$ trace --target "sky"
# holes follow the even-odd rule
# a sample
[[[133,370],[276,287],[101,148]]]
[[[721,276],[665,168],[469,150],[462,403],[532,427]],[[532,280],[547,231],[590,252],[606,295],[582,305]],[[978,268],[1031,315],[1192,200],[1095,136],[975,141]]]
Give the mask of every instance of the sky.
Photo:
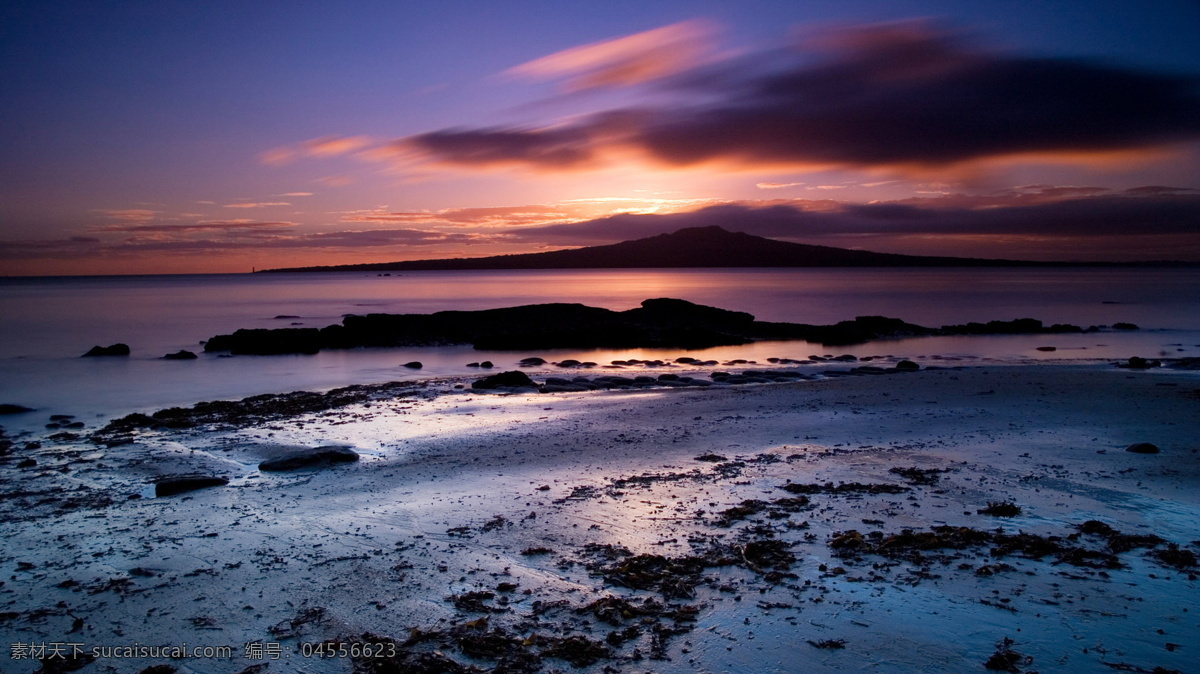
[[[0,4],[0,275],[248,272],[253,269],[523,253],[617,242],[706,224],[792,241],[887,252],[1042,260],[1200,260],[1200,3],[1193,0],[1129,2],[784,0],[774,1],[651,0],[567,3],[544,0],[408,2],[190,2],[33,2]]]

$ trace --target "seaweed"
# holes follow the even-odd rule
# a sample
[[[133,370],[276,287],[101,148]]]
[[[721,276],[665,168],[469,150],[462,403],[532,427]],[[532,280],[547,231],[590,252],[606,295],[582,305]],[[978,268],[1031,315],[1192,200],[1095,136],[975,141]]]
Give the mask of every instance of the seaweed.
[[[1015,651],[1011,647],[1015,642],[1010,638],[1006,637],[997,643],[995,651],[984,664],[985,668],[993,671],[1020,672],[1022,667],[1033,663],[1033,658]]]
[[[947,469],[923,469],[915,467],[902,468],[900,467],[894,467],[889,470],[889,473],[895,474],[907,480],[912,484],[926,486],[936,484],[940,479],[941,474],[950,471]]]
[[[495,598],[495,593],[488,591],[472,591],[457,595],[452,595],[446,598],[446,600],[452,602],[458,610],[466,612],[501,612],[508,609],[491,606],[483,602],[489,601]]]
[[[570,637],[547,639],[547,645],[539,653],[544,657],[551,657],[565,660],[576,667],[586,667],[602,659],[606,659],[612,656],[611,650],[601,642],[589,639],[581,635],[575,635]]]
[[[855,482],[847,483],[839,483],[835,485],[831,482],[823,485],[794,483],[789,483],[777,487],[793,494],[829,494],[833,495],[856,494],[896,494],[910,491],[909,487],[898,485],[881,483],[875,484],[868,484]]]
[[[1168,543],[1165,549],[1160,550],[1156,550],[1150,553],[1151,557],[1160,563],[1182,571],[1197,567],[1197,557],[1192,551],[1180,548],[1175,543]]]
[[[978,513],[998,517],[1013,517],[1022,514],[1022,509],[1014,503],[1010,501],[994,501],[988,503],[987,507],[977,510]]]

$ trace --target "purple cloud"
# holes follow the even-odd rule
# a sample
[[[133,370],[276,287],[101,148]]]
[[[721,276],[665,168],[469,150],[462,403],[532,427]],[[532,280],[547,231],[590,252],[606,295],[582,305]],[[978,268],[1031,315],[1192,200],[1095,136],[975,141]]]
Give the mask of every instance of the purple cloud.
[[[393,147],[433,161],[470,168],[514,163],[543,170],[588,167],[606,151],[634,149],[665,165],[682,166],[719,162],[747,166],[809,165],[931,167],[1019,154],[1129,150],[1200,138],[1200,78],[1194,75],[1171,75],[1078,60],[1032,57],[978,49],[951,33],[913,24],[859,29],[840,33],[831,56],[814,62],[812,53],[777,51],[703,67],[658,84],[661,92],[683,97],[674,104],[604,112],[568,125],[543,128],[464,128],[435,131],[397,140]]]

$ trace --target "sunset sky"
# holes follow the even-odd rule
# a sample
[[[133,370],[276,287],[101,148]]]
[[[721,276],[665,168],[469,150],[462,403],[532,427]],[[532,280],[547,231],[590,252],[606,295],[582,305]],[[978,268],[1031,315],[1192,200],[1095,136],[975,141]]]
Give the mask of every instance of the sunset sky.
[[[614,242],[703,224],[801,242],[889,252],[1039,259],[1117,260],[1200,259],[1200,5],[1188,0],[1116,2],[780,0],[739,2],[649,0],[569,3],[542,0],[417,2],[22,2],[0,7],[0,275],[239,272],[261,268],[520,253]]]

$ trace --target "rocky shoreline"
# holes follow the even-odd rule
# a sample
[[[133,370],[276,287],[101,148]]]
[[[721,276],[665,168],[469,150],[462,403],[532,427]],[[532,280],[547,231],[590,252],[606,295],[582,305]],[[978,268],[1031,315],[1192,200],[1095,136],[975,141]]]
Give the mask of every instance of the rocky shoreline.
[[[0,557],[8,578],[0,588],[0,624],[15,642],[69,642],[109,648],[132,642],[232,646],[224,658],[81,658],[47,667],[153,674],[190,671],[243,674],[296,666],[310,672],[722,672],[950,671],[1115,668],[1127,671],[1186,671],[1200,632],[1196,556],[1200,551],[1200,461],[1192,424],[1200,391],[1191,373],[1102,367],[1024,366],[902,369],[833,362],[815,379],[730,372],[748,381],[694,386],[665,384],[711,371],[702,363],[642,388],[614,389],[607,374],[552,384],[553,371],[533,374],[541,389],[473,389],[484,377],[254,397],[123,418],[102,429],[6,438],[14,451],[0,461],[0,534],[11,543]],[[292,664],[256,655],[255,644],[288,656]],[[16,672],[33,672],[42,662],[12,660]],[[797,369],[795,363],[772,363],[775,374]],[[1159,454],[1132,449],[1151,442]]]

